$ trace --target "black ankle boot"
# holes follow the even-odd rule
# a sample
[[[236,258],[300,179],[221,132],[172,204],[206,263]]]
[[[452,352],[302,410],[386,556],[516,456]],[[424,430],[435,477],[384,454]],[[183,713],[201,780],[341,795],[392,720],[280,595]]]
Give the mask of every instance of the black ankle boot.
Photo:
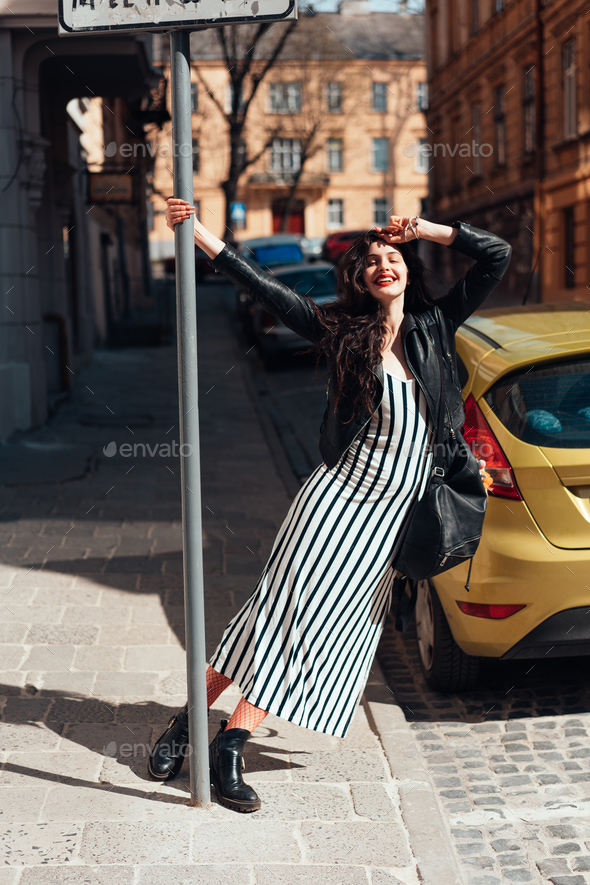
[[[238,728],[226,729],[229,720],[221,719],[220,724],[220,729],[210,745],[209,752],[211,784],[215,787],[219,803],[231,809],[245,813],[260,809],[261,801],[253,788],[243,782],[241,773],[244,766],[242,754],[245,742],[252,735],[248,730]]]
[[[170,721],[166,730],[155,743],[148,760],[148,773],[154,780],[170,780],[177,776],[182,767],[189,738],[188,721],[188,702]]]

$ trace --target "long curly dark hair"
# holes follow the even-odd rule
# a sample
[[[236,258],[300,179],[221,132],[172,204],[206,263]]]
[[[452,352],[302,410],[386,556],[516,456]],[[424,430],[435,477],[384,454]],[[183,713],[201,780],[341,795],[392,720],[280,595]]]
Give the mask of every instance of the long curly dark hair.
[[[343,421],[347,424],[366,410],[372,412],[376,386],[374,371],[382,359],[382,349],[388,333],[382,304],[369,293],[363,278],[370,245],[380,240],[386,242],[375,230],[369,230],[356,239],[338,265],[338,299],[324,311],[314,304],[317,316],[325,331],[314,347],[319,359],[325,354],[332,369],[332,382],[335,388],[334,408],[341,407]],[[404,312],[416,313],[429,307],[433,302],[425,280],[425,266],[410,244],[396,244],[408,269],[409,282],[404,293]]]

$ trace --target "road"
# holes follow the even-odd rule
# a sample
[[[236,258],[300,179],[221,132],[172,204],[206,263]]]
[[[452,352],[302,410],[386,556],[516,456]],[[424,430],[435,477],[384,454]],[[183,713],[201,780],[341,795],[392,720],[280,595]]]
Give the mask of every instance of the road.
[[[548,883],[555,885],[590,885],[590,744],[587,730],[590,723],[590,657],[500,663],[487,659],[478,688],[464,695],[445,695],[432,691],[422,678],[413,628],[400,635],[388,622],[377,655],[390,686],[416,736],[404,749],[405,756],[422,755],[448,829],[450,838],[467,885],[498,885],[516,882]],[[252,379],[259,396],[259,402],[274,425],[294,473],[302,482],[321,461],[317,445],[318,433],[325,404],[325,383],[310,357],[287,357],[276,370],[266,372],[254,349],[248,355]],[[234,297],[228,289],[223,296],[231,313]]]
[[[266,370],[255,348],[244,341],[239,322],[235,319],[234,304],[235,295],[232,287],[220,287],[220,295],[224,300],[235,334],[245,349],[254,387],[258,394],[260,403],[275,427],[295,476],[303,482],[322,461],[318,446],[319,429],[325,408],[327,379],[325,361],[316,366],[316,358],[311,354],[285,355],[272,370]]]

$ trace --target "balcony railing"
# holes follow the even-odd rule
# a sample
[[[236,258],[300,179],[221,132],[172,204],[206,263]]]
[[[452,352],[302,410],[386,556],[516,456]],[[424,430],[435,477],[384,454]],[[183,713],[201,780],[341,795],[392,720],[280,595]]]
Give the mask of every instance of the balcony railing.
[[[293,182],[293,174],[285,171],[279,172],[271,172],[253,173],[248,180],[248,185],[252,187],[267,187],[271,188],[286,187],[292,186]],[[299,188],[306,188],[323,189],[327,188],[330,182],[329,175],[322,173],[304,173],[301,176],[298,183]]]

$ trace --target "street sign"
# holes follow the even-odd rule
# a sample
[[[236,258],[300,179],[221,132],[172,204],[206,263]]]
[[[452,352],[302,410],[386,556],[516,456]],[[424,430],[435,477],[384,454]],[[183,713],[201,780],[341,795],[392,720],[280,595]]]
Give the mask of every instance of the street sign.
[[[242,230],[246,228],[246,204],[242,202],[232,202],[230,206],[230,216],[235,228]]]
[[[92,203],[135,203],[134,175],[126,173],[92,172],[88,176],[88,200]]]
[[[140,29],[151,31],[168,31],[178,28],[196,29],[229,24],[293,19],[297,17],[297,0],[183,0],[179,3],[168,0],[59,0],[59,31],[61,35],[75,33],[105,31],[134,31]]]

